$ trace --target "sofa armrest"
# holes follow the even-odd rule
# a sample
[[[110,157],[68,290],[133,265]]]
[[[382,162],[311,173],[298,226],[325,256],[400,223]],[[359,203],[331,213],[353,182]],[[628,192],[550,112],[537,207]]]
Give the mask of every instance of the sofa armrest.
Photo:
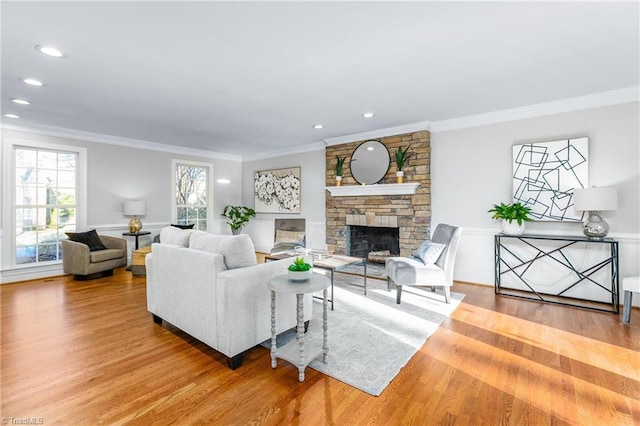
[[[151,252],[145,257],[147,290],[147,307],[148,311],[163,319],[212,347],[217,349],[216,322],[216,306],[215,283],[218,272],[225,269],[223,256],[168,244],[153,243]]]
[[[90,262],[90,252],[89,247],[85,244],[73,241],[67,239],[62,241],[63,261],[63,272],[67,274],[81,275],[85,275],[89,273],[88,270]]]
[[[105,246],[110,249],[122,249],[126,255],[127,252],[127,241],[122,238],[102,235],[101,234],[100,239]]]
[[[216,282],[216,296],[217,330],[219,350],[229,356],[233,356],[267,339],[271,336],[270,326],[271,322],[271,292],[267,285],[269,280],[278,275],[285,274],[292,259],[284,259],[264,263],[253,266],[222,271],[218,275]],[[296,323],[296,295],[276,293],[276,321],[278,333],[293,327]],[[311,319],[312,311],[312,294],[306,294],[304,300],[304,321]]]

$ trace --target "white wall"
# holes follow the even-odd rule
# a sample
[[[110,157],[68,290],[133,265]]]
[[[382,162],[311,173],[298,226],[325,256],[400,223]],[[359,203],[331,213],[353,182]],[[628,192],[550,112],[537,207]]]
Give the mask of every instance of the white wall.
[[[274,218],[306,218],[307,247],[325,249],[325,155],[324,148],[313,151],[243,162],[242,168],[243,194],[243,206],[255,207],[254,192],[254,172],[262,170],[295,167],[301,167],[301,214],[258,213],[255,218],[251,220],[244,231],[252,237],[257,250],[268,252],[273,245],[274,239]]]
[[[242,202],[241,191],[242,167],[240,161],[232,161],[197,155],[189,155],[60,137],[4,129],[2,136],[4,145],[6,139],[23,139],[54,144],[83,147],[87,149],[87,196],[88,202],[87,223],[88,229],[95,229],[106,235],[122,236],[122,232],[127,232],[129,219],[122,216],[123,202],[128,199],[139,199],[147,202],[147,214],[141,218],[144,226],[143,230],[152,232],[151,236],[139,238],[141,245],[148,245],[161,228],[171,222],[171,159],[177,159],[203,162],[213,164],[214,176],[214,193],[213,232],[228,232],[226,224],[220,214],[225,204],[236,204]],[[59,274],[63,274],[61,265],[45,268],[38,272],[38,268],[10,268],[7,241],[2,241],[1,282],[9,282]],[[0,231],[3,238],[10,238],[9,223],[2,223]],[[10,206],[10,195],[2,193],[2,206]],[[219,177],[231,180],[231,184],[220,184],[215,182]],[[134,240],[129,239],[129,248],[133,248]]]
[[[589,185],[614,186],[618,189],[619,210],[602,214],[610,226],[610,237],[616,238],[620,244],[620,277],[640,275],[639,235],[640,231],[640,158],[639,103],[633,102],[604,107],[447,131],[431,132],[432,158],[432,220],[434,224],[442,222],[463,226],[464,230],[456,262],[455,279],[492,285],[494,281],[493,258],[493,236],[500,231],[499,224],[491,219],[487,211],[495,203],[512,201],[512,145],[556,140],[581,136],[589,136]],[[582,235],[580,223],[534,222],[527,224],[527,233]],[[545,270],[536,271],[544,276]]]

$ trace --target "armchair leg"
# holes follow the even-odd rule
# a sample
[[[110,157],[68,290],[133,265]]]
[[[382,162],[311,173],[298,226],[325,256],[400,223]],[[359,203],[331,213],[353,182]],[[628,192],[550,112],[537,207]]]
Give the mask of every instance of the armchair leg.
[[[401,299],[402,287],[401,285],[397,285],[397,301],[396,299],[397,304],[399,304],[401,303]]]
[[[450,303],[450,287],[448,286],[444,286],[443,289],[444,289],[445,301],[446,303]]]
[[[390,291],[391,289],[391,278],[389,277],[387,277],[387,291]]]

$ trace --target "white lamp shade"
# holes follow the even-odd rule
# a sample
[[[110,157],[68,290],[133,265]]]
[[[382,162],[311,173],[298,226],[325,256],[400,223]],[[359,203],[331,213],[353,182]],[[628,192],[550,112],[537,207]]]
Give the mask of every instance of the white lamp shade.
[[[124,204],[124,216],[131,216],[146,215],[146,203],[143,201],[133,200],[131,201],[126,201]]]
[[[616,187],[591,187],[589,188],[578,188],[574,189],[574,209],[578,211],[598,211],[617,210],[618,206],[618,199]]]

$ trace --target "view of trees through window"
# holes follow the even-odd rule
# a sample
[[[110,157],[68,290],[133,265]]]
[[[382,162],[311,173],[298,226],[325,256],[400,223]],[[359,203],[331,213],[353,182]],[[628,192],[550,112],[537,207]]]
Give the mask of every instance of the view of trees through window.
[[[77,153],[21,147],[14,150],[15,160],[15,219],[16,229],[15,252],[16,264],[28,264],[58,260],[62,259],[61,240],[66,238],[65,233],[76,229],[77,191]]]
[[[195,224],[194,229],[205,231],[207,230],[209,169],[205,166],[198,166],[190,164],[182,164],[178,163],[176,166],[176,197],[177,223],[182,225]]]

